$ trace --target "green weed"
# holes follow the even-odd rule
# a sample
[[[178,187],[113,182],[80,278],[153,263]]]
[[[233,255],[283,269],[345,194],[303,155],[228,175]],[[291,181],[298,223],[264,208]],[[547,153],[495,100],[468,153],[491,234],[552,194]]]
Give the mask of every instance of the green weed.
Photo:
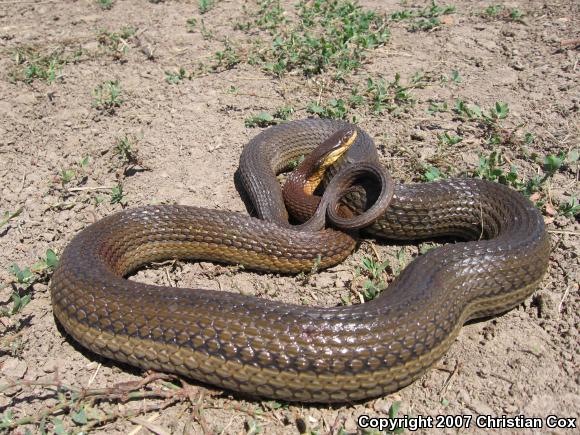
[[[20,288],[13,287],[14,291],[11,297],[13,304],[10,310],[4,308],[0,309],[0,316],[13,315],[21,311],[31,300],[31,295],[27,290],[34,284],[38,282],[47,282],[51,274],[58,265],[59,259],[55,252],[51,249],[48,249],[45,256],[35,263],[30,267],[20,268],[17,264],[13,264],[9,269],[14,278],[13,283],[19,286]]]
[[[118,80],[108,80],[98,85],[92,92],[93,98],[93,107],[101,111],[113,114],[116,108],[120,107],[123,102],[121,95],[121,88]]]
[[[433,114],[441,112],[447,112],[448,110],[448,106],[447,102],[437,103],[439,102],[430,101],[430,103],[428,109],[427,108],[428,113]]]
[[[494,17],[498,15],[504,9],[504,5],[491,5],[489,6],[483,10],[482,14],[486,15],[490,17]]]
[[[280,2],[262,2],[254,25],[271,32],[273,38],[271,46],[258,51],[252,58],[263,65],[265,69],[279,76],[292,71],[298,71],[307,76],[313,76],[328,71],[333,71],[336,79],[340,79],[346,74],[361,67],[368,51],[385,44],[390,36],[385,19],[372,11],[367,11],[352,1],[344,0],[329,1],[315,0],[313,1],[302,1],[297,4],[297,20],[286,25]]]
[[[545,172],[547,177],[553,176],[563,165],[565,161],[566,157],[563,151],[559,155],[549,155],[544,158],[543,168]]]
[[[491,5],[486,8],[482,11],[481,15],[488,18],[492,18],[504,20],[509,21],[515,21],[517,22],[522,21],[523,16],[525,15],[523,12],[516,8],[507,9],[504,5],[499,4],[495,5]]]
[[[284,24],[288,23],[285,13],[280,0],[262,0],[258,2],[259,8],[254,25],[262,29],[269,30],[273,30]]]
[[[333,98],[325,103],[313,102],[308,103],[306,111],[324,118],[339,119],[347,119],[351,109],[359,108],[361,112],[367,112],[375,116],[381,115],[387,112],[397,116],[415,104],[415,99],[412,94],[413,89],[425,87],[428,80],[420,73],[414,74],[405,85],[401,82],[401,75],[397,73],[393,81],[388,82],[381,78],[367,78],[366,89],[361,94],[356,87],[352,88],[351,94],[347,99],[339,98]],[[353,116],[351,121],[356,122],[357,118]]]
[[[264,127],[277,124],[279,122],[274,117],[274,116],[266,112],[261,112],[257,114],[249,116],[245,119],[244,123],[247,128]]]
[[[187,31],[191,33],[195,31],[197,26],[197,19],[194,17],[188,18],[186,22],[188,30]]]
[[[399,419],[402,417],[397,417],[398,414],[402,403],[401,401],[394,401],[390,407],[388,412],[390,420],[391,419]],[[388,432],[389,435],[399,434],[404,433],[404,428],[402,427],[398,427],[392,431]]]
[[[97,4],[100,8],[104,10],[108,10],[112,9],[114,2],[114,0],[96,0]]]
[[[118,32],[113,32],[106,29],[101,29],[96,37],[99,44],[107,49],[111,52],[114,59],[119,60],[127,53],[129,46],[129,40],[137,33],[137,28],[126,26],[121,28]]]
[[[387,112],[396,114],[406,108],[415,104],[415,100],[410,91],[417,88],[423,88],[426,84],[423,74],[417,73],[409,80],[407,84],[402,84],[400,74],[396,73],[393,81],[387,83],[382,78],[375,80],[368,78],[367,81],[366,98],[373,114],[380,115]]]
[[[425,165],[423,168],[424,172],[422,177],[423,181],[425,181],[429,182],[441,180],[447,177],[436,167],[429,165]]]
[[[23,209],[23,207],[19,207],[16,211],[13,212],[5,211],[3,216],[0,220],[0,228],[1,228],[8,223],[8,222],[17,217],[22,213]]]
[[[120,137],[115,145],[114,152],[116,154],[123,165],[127,165],[138,164],[139,160],[137,156],[134,148],[137,142],[136,138],[125,135],[121,139]]]
[[[536,175],[528,179],[524,179],[520,177],[515,166],[511,165],[507,171],[507,161],[499,152],[493,151],[487,156],[481,155],[480,158],[478,168],[473,172],[473,176],[507,185],[517,190],[534,201],[537,207],[543,209],[546,205],[542,198],[546,195],[543,192],[547,182],[557,172],[574,160],[574,153],[571,157],[561,153],[557,155],[548,155],[544,157],[542,167],[543,171],[543,175]],[[561,214],[568,217],[575,217],[578,213],[579,209],[577,199],[573,196],[567,203],[558,205],[558,209]]]
[[[0,308],[0,316],[11,316],[16,314],[20,312],[31,300],[31,293],[26,293],[21,295],[19,291],[14,291],[11,296],[12,304],[12,308],[9,310],[5,309],[4,307]]]
[[[111,193],[110,203],[114,205],[115,204],[119,204],[123,207],[127,206],[127,201],[124,194],[122,185],[118,183],[118,185],[112,188]]]
[[[510,19],[516,21],[521,21],[524,15],[524,13],[519,10],[520,9],[514,8],[510,10],[509,15]]]
[[[329,100],[326,104],[322,105],[314,102],[310,102],[307,106],[307,112],[310,113],[315,114],[323,118],[336,119],[346,119],[348,111],[347,105],[343,99],[333,99],[335,98]]]
[[[395,12],[391,14],[390,19],[395,22],[406,20],[410,21],[409,31],[425,31],[434,29],[440,27],[442,23],[439,17],[443,15],[447,15],[455,13],[455,6],[451,5],[440,6],[435,0],[432,1],[430,6],[419,10],[413,9],[407,9]]]
[[[239,55],[235,50],[227,38],[224,42],[224,49],[216,52],[214,55],[216,62],[213,66],[213,69],[222,71],[231,69],[242,61]]]
[[[457,70],[453,70],[451,73],[451,79],[453,82],[458,84],[459,83],[462,81],[460,74]]]
[[[204,14],[211,10],[215,5],[215,1],[213,0],[198,0],[198,6],[199,12],[200,14]]]
[[[82,52],[78,49],[71,55],[65,55],[65,49],[61,47],[46,54],[42,54],[37,50],[30,48],[19,48],[15,50],[13,57],[15,66],[8,74],[9,80],[13,82],[21,81],[30,84],[38,79],[50,84],[54,82],[60,75],[63,66],[70,62],[76,61]]]
[[[564,204],[560,204],[559,208],[559,212],[565,216],[573,218],[580,215],[580,204],[577,198],[574,196]]]
[[[358,275],[362,274],[367,276],[367,278],[363,283],[363,296],[366,302],[375,298],[376,298],[380,292],[386,288],[386,283],[383,277],[384,270],[389,266],[389,262],[385,261],[380,263],[369,257],[365,256],[362,260],[361,268],[355,268],[355,275]]]
[[[442,134],[438,135],[438,140],[440,145],[447,145],[452,146],[462,141],[464,139],[460,136],[458,136],[448,133],[450,132],[445,132]]]
[[[262,112],[256,115],[253,115],[245,119],[245,126],[249,128],[258,127],[264,127],[277,124],[281,122],[286,121],[289,117],[294,111],[294,108],[285,106],[276,110],[276,111],[273,115],[266,112]]]
[[[188,74],[184,68],[180,67],[178,71],[176,72],[165,71],[165,81],[170,84],[179,84],[182,80],[187,79],[191,79],[191,74]]]
[[[484,133],[488,144],[495,145],[513,143],[516,131],[523,125],[517,127],[511,131],[509,131],[502,127],[501,122],[508,117],[509,111],[509,107],[507,103],[499,101],[492,107],[488,111],[484,111],[481,107],[476,104],[469,105],[462,100],[457,100],[455,105],[454,112],[458,115],[459,119],[464,120],[476,121],[483,127]]]
[[[63,169],[59,174],[59,178],[62,188],[66,188],[67,183],[68,184],[75,178],[76,174],[74,170],[68,169],[67,170]]]

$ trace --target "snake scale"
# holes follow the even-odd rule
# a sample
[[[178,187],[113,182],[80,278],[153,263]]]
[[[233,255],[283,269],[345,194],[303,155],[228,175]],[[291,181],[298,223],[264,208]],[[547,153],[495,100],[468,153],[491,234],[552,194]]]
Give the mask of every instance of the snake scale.
[[[448,235],[467,240],[444,245],[414,259],[378,298],[364,304],[326,308],[299,306],[226,292],[155,286],[128,280],[123,277],[148,262],[177,258],[239,263],[253,269],[286,272],[309,270],[319,256],[321,268],[343,261],[357,243],[348,233],[329,229],[314,232],[298,231],[289,228],[276,173],[287,167],[289,161],[308,152],[345,124],[339,121],[303,120],[272,127],[259,134],[245,147],[240,160],[240,177],[260,218],[237,213],[176,205],[146,206],[121,211],[90,225],[75,236],[65,249],[50,286],[55,317],[75,340],[95,353],[142,368],[177,373],[213,385],[254,396],[306,402],[340,402],[360,400],[393,392],[417,379],[445,353],[467,320],[508,311],[534,292],[547,268],[550,245],[541,214],[527,198],[503,185],[475,179],[451,179],[439,182],[396,185],[391,203],[382,218],[363,230],[375,236],[397,239],[412,239]],[[371,139],[360,129],[353,153],[355,160],[366,152],[368,161],[378,160]]]

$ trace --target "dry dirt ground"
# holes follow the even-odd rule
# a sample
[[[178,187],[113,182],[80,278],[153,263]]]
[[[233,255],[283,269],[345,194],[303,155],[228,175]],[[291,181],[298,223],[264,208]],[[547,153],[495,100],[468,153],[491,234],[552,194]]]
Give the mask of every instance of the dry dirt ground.
[[[325,72],[305,74],[301,66],[315,55],[297,61],[293,69],[276,75],[267,69],[274,33],[295,27],[299,16],[293,4],[284,4],[286,23],[272,11],[277,2],[233,1],[0,1],[0,283],[0,385],[17,382],[0,393],[0,428],[17,433],[96,431],[102,433],[353,433],[360,414],[397,415],[509,415],[578,417],[580,407],[578,258],[580,226],[578,220],[578,141],[580,8],[576,0],[491,2],[450,0],[440,6],[455,6],[455,10],[435,10],[429,1],[360,1],[361,6],[385,18],[391,38],[368,49],[358,69],[327,65]],[[337,406],[315,406],[254,400],[193,382],[176,379],[154,381],[144,387],[126,383],[144,379],[145,374],[82,350],[56,326],[50,303],[49,282],[54,250],[57,256],[76,233],[94,221],[129,206],[176,203],[247,212],[233,183],[241,148],[263,128],[251,125],[256,114],[264,123],[317,115],[312,113],[355,120],[376,139],[383,161],[400,181],[421,181],[441,175],[468,175],[494,179],[517,169],[503,181],[528,192],[541,208],[554,244],[548,274],[533,296],[502,317],[465,326],[448,353],[417,382],[392,395],[362,403]],[[213,264],[172,262],[144,269],[130,279],[167,285],[228,289],[280,301],[330,306],[357,302],[364,293],[364,270],[358,274],[364,257],[390,262],[374,282],[386,281],[429,246],[419,242],[403,245],[364,241],[353,255],[337,267],[305,277],[259,274]],[[89,389],[80,397],[66,388]],[[382,93],[372,86],[384,79]],[[481,432],[472,421],[468,432]],[[494,165],[493,151],[503,157]]]

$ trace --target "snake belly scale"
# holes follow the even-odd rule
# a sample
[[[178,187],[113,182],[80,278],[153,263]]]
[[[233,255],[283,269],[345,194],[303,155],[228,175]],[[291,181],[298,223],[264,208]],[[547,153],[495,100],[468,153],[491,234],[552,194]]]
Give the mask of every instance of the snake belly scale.
[[[396,185],[394,195],[386,214],[364,232],[394,239],[409,239],[451,235],[473,241],[444,245],[412,261],[378,298],[364,304],[326,308],[298,306],[225,292],[154,286],[123,279],[129,273],[147,262],[176,258],[241,263],[253,269],[292,272],[310,269],[320,254],[322,268],[342,261],[355,246],[355,240],[347,234],[329,229],[315,232],[296,231],[283,224],[287,218],[275,176],[290,160],[308,152],[344,124],[336,121],[304,120],[267,129],[251,141],[242,154],[240,176],[261,219],[230,212],[183,206],[147,206],[127,210],[101,219],[77,234],[66,248],[50,285],[54,314],[68,333],[85,347],[101,355],[139,367],[176,373],[224,388],[256,396],[307,402],[344,402],[369,398],[396,391],[419,377],[446,352],[465,322],[476,317],[501,313],[517,305],[533,292],[547,269],[550,247],[542,216],[529,200],[505,186],[480,180],[456,179],[424,184]],[[366,160],[378,160],[370,139],[361,129],[354,154],[370,152]]]

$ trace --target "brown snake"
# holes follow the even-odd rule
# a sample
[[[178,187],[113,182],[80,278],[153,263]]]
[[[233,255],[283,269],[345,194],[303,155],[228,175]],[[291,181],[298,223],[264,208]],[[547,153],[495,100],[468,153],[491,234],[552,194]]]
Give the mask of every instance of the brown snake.
[[[378,298],[364,304],[327,308],[299,306],[226,292],[153,286],[122,278],[147,262],[173,258],[199,259],[242,264],[254,269],[293,272],[310,269],[320,254],[322,268],[344,260],[356,243],[347,233],[331,230],[304,232],[232,212],[182,206],[148,206],[125,210],[96,222],[77,234],[66,248],[51,283],[53,312],[68,333],[84,346],[101,355],[139,367],[177,373],[224,388],[257,396],[308,402],[339,402],[359,400],[396,391],[419,377],[445,353],[467,320],[508,311],[530,295],[546,271],[549,254],[549,239],[540,213],[527,198],[503,185],[474,179],[451,179],[442,182],[396,185],[394,197],[385,215],[365,232],[394,239],[410,239],[449,235],[472,241],[444,245],[414,259]],[[240,176],[261,218],[284,223],[287,218],[275,174],[284,168],[288,161],[308,152],[345,124],[336,121],[304,120],[267,129],[246,145],[240,161]],[[353,156],[360,159],[360,149],[371,154],[364,159],[377,161],[371,139],[360,129]]]

